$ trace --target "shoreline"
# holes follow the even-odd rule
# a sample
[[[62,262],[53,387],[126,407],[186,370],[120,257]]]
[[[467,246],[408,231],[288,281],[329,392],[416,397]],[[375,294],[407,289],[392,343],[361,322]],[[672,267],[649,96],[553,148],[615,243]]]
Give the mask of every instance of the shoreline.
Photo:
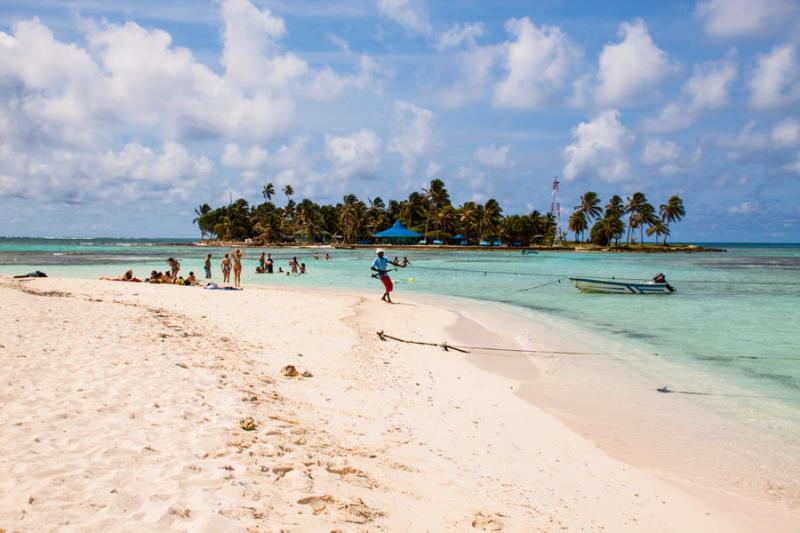
[[[480,456],[480,463],[487,471],[476,471],[475,475],[492,475],[517,484],[519,489],[537,490],[536,505],[547,512],[555,512],[560,504],[545,492],[566,483],[571,488],[560,496],[571,495],[569,513],[552,515],[572,526],[604,523],[619,529],[635,529],[646,526],[644,522],[620,522],[621,518],[603,515],[596,515],[580,506],[574,489],[591,494],[596,481],[586,477],[586,472],[573,472],[573,479],[565,481],[554,477],[561,468],[578,469],[576,461],[591,459],[587,465],[593,468],[602,465],[603,481],[622,480],[618,476],[634,475],[637,489],[640,482],[643,499],[632,497],[629,503],[622,503],[612,498],[608,503],[616,513],[622,510],[625,520],[647,510],[639,519],[647,519],[652,526],[662,527],[681,517],[671,517],[672,501],[681,501],[690,509],[712,508],[716,520],[721,519],[720,514],[730,517],[723,520],[727,527],[745,518],[736,514],[738,507],[760,510],[756,513],[763,518],[768,510],[775,511],[773,518],[778,530],[783,520],[798,520],[796,515],[784,515],[769,505],[765,507],[748,499],[726,498],[719,494],[711,494],[702,487],[666,489],[653,480],[659,476],[639,466],[618,470],[615,459],[601,452],[588,440],[586,434],[565,422],[563,412],[559,418],[560,422],[547,422],[547,409],[528,398],[520,398],[520,381],[535,383],[545,374],[554,370],[527,358],[510,361],[481,361],[481,354],[462,355],[448,354],[437,349],[403,346],[387,346],[374,336],[385,308],[381,303],[371,301],[363,292],[338,289],[312,289],[261,287],[246,290],[242,293],[228,295],[209,293],[201,290],[166,286],[152,286],[51,278],[29,282],[15,282],[1,277],[4,286],[11,284],[23,285],[39,292],[70,292],[73,299],[81,299],[89,305],[103,305],[113,309],[121,308],[126,309],[132,304],[171,309],[175,312],[186,313],[189,321],[209,322],[207,327],[211,331],[225,332],[227,338],[235,338],[215,314],[224,314],[222,322],[229,320],[238,325],[235,332],[248,344],[271,343],[273,350],[294,352],[302,349],[304,357],[295,361],[325,368],[314,373],[313,384],[327,391],[328,400],[320,401],[319,395],[312,392],[301,398],[292,398],[293,403],[306,402],[313,412],[331,410],[341,416],[335,424],[336,416],[326,415],[328,428],[339,425],[344,427],[363,416],[373,417],[373,424],[359,425],[359,432],[366,434],[365,440],[382,448],[388,446],[401,456],[416,450],[414,441],[425,442],[430,449],[447,449],[444,453],[463,468],[466,460],[475,461],[475,457],[460,449],[448,449],[447,444],[457,434],[474,426],[472,421],[458,419],[457,415],[483,413],[477,420],[482,429],[480,434],[464,433],[464,448]],[[396,306],[397,312],[391,326],[399,331],[398,336],[410,335],[439,341],[454,335],[457,342],[471,343],[471,337],[480,334],[498,342],[502,340],[522,347],[527,342],[524,338],[501,333],[493,329],[503,322],[508,329],[507,315],[499,314],[492,315],[494,322],[483,315],[495,312],[495,306],[483,306],[484,302],[477,302],[476,306],[461,305],[467,299],[449,299],[458,304],[453,308],[444,303],[448,297],[404,295],[406,305]],[[234,317],[229,310],[218,308],[221,298],[248,302],[257,309],[243,308],[252,320],[252,311],[259,311],[257,302],[263,299],[275,300],[274,306],[268,309],[285,313],[288,317],[279,317],[290,325],[286,331],[274,333],[276,339],[267,339],[246,327],[247,322],[242,318]],[[557,453],[544,444],[554,445],[554,435],[582,451],[576,456],[557,455],[550,458],[562,461],[559,468],[542,462],[539,466],[550,472],[549,483],[535,489],[529,486],[531,479],[521,478],[500,465],[492,456],[479,451],[498,447],[505,450],[496,460],[523,467],[525,472],[532,472],[530,461],[537,461],[530,456],[536,449],[540,455]],[[376,416],[375,409],[382,415],[405,420],[403,424],[415,437],[404,444],[387,445],[386,437],[394,432],[380,433],[375,431],[382,417]],[[385,412],[377,407],[388,400],[379,384],[385,380],[393,394],[406,398],[401,405],[410,413],[404,414],[387,407]],[[314,350],[319,351],[321,345],[314,341],[314,331],[327,331],[325,349],[343,355],[332,357],[331,361],[318,356],[307,359]],[[419,456],[412,452],[411,456],[416,462],[410,466],[420,471],[420,463],[446,470],[446,465],[436,458],[436,453]],[[506,525],[538,523],[536,516],[515,511],[505,516]],[[368,402],[379,402],[373,407],[359,407],[346,397],[341,397],[333,391],[350,391],[346,394],[364,398],[374,398]],[[690,529],[699,529],[703,514],[687,510],[681,519],[692,518],[681,523]],[[657,486],[655,493],[668,493],[669,504],[652,501],[645,505],[645,493]],[[286,337],[291,331],[303,327],[304,319],[312,319],[310,337],[304,339],[294,336]],[[408,525],[412,519],[408,516],[393,518],[375,518],[376,525],[393,523]],[[445,425],[454,435],[442,434],[441,428],[429,418],[434,413],[443,418]],[[520,418],[535,417],[536,423],[529,426],[517,427],[508,433],[511,428],[520,424]],[[490,517],[481,519],[503,521],[503,517],[495,516],[491,512],[475,511]],[[516,505],[495,497],[488,500],[506,507]],[[485,441],[473,449],[468,442],[475,438]],[[557,338],[539,339],[544,345],[557,343]],[[27,295],[28,300],[39,298],[45,302],[54,299]],[[601,500],[609,497],[599,491],[595,496]],[[519,402],[524,402],[528,407],[519,412]],[[299,314],[293,309],[298,306],[306,311]],[[470,360],[469,365],[476,371],[470,371],[463,359]],[[62,303],[72,303],[63,298],[54,298]],[[329,383],[324,377],[328,372],[332,372]],[[386,372],[398,376],[406,376],[401,381]],[[5,517],[0,513],[0,525],[4,524]],[[694,495],[687,495],[686,490],[699,492]],[[346,361],[357,364],[349,369]],[[752,523],[746,529],[755,529],[756,524]],[[420,479],[413,479],[412,485],[420,483]],[[396,511],[388,509],[382,512],[389,514]],[[378,489],[368,491],[370,497]],[[382,351],[388,353],[389,357],[381,356]],[[463,319],[474,321],[465,325]],[[330,330],[331,324],[339,330]],[[490,367],[481,369],[481,363]],[[506,508],[499,514],[509,513]],[[428,401],[424,400],[424,394],[428,394]],[[322,325],[312,325],[318,320]],[[416,387],[409,379],[416,380]],[[0,343],[9,346],[7,340]],[[442,412],[442,406],[450,406]],[[419,524],[427,524],[424,518]],[[459,507],[451,501],[450,506]],[[93,302],[103,300],[108,303]],[[305,483],[301,478],[297,483]],[[733,500],[740,505],[732,505]]]
[[[167,243],[171,246],[182,246],[220,248],[244,248],[263,249],[278,248],[301,249],[323,249],[372,250],[378,246],[391,250],[424,251],[467,251],[520,253],[527,250],[539,252],[608,253],[625,253],[646,254],[669,253],[716,253],[727,252],[726,248],[706,247],[692,244],[663,246],[657,245],[647,245],[640,247],[627,245],[623,246],[605,246],[586,245],[561,246],[555,247],[542,245],[516,246],[440,245],[404,245],[380,243],[370,244],[334,244],[328,243],[306,244],[281,243],[258,244],[253,242],[249,243],[242,241],[198,241],[190,243]]]

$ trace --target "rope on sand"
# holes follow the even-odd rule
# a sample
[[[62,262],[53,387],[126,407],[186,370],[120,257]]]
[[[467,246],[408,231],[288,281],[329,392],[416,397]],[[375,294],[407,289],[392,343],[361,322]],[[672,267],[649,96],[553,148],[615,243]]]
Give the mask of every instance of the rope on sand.
[[[678,357],[682,356],[716,360],[752,360],[763,359],[800,361],[800,357],[778,355],[772,356],[742,355],[717,355],[695,354],[669,354],[654,352],[628,353],[615,353],[584,351],[565,351],[522,349],[464,345],[457,345],[444,342],[440,343],[402,339],[388,334],[382,330],[375,333],[383,341],[392,340],[403,343],[442,348],[446,351],[453,350],[464,353],[471,353],[470,350],[480,351],[501,352],[513,354],[565,355],[584,356],[596,356],[614,358],[625,356],[637,357],[642,356],[651,356],[665,358]],[[666,390],[661,392],[682,392],[678,391]]]

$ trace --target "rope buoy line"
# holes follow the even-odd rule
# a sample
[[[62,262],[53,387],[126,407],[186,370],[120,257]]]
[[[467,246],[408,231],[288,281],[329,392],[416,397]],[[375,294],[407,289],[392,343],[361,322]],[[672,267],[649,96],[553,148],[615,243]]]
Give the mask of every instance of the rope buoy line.
[[[446,342],[441,343],[407,340],[387,334],[383,330],[375,332],[382,341],[392,340],[403,343],[426,346],[439,347],[446,351],[454,350],[463,353],[470,354],[468,350],[493,351],[533,354],[564,355],[587,355],[604,356],[616,358],[620,355],[638,355],[636,354],[617,354],[617,355],[598,352],[581,352],[533,350],[469,346],[461,345],[453,345]],[[667,385],[656,389],[657,392],[668,394],[678,394],[704,396],[729,397],[776,400],[794,400],[795,398],[789,397],[752,395],[748,394],[698,391],[676,390],[670,389]],[[730,359],[740,358],[745,359],[766,359],[770,357],[748,356],[731,356]],[[800,360],[800,358],[782,357],[773,357],[770,359],[783,359]],[[645,355],[663,356],[664,354],[653,353]]]
[[[760,359],[800,361],[800,357],[784,356],[729,355],[691,354],[666,354],[654,352],[628,353],[623,352],[614,354],[605,352],[573,351],[541,350],[459,345],[450,344],[446,342],[440,343],[402,339],[388,334],[382,330],[375,333],[383,342],[388,339],[403,343],[443,348],[446,351],[453,350],[465,353],[472,353],[468,350],[512,353],[517,354],[564,355],[599,356],[613,358],[618,358],[622,356],[635,356],[646,355],[658,357],[690,357],[726,360],[753,360]]]
[[[444,267],[427,266],[417,264],[413,267],[417,269],[473,273],[486,275],[491,274],[530,277],[553,277],[562,279],[570,277],[590,277],[595,279],[612,280],[625,280],[629,278],[617,277],[608,277],[589,275],[562,274],[545,272],[540,273],[530,272],[515,272],[491,270]],[[713,284],[736,285],[772,285],[779,284],[782,286],[800,286],[800,282],[746,281],[701,280],[700,280],[670,278],[670,281],[676,283],[692,283]]]

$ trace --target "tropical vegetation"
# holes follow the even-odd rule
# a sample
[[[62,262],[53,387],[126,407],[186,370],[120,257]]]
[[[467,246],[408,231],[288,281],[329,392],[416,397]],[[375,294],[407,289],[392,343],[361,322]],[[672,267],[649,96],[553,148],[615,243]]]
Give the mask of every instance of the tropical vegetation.
[[[528,214],[505,214],[497,199],[489,199],[483,203],[468,201],[455,206],[442,179],[434,179],[423,190],[411,192],[406,199],[386,201],[380,197],[360,199],[354,194],[348,194],[335,204],[318,204],[306,197],[295,203],[293,186],[287,184],[281,189],[286,204],[277,206],[275,185],[266,183],[262,188],[263,202],[253,206],[245,199],[231,200],[228,204],[214,208],[207,203],[195,208],[195,221],[203,238],[234,241],[252,240],[263,243],[302,242],[337,242],[348,243],[369,242],[371,235],[389,227],[396,219],[421,234],[425,242],[462,243],[477,244],[482,241],[498,241],[522,246],[553,243],[556,227],[554,217],[535,210]],[[591,243],[605,245],[621,242],[627,226],[627,242],[630,243],[633,230],[639,230],[641,243],[645,234],[666,241],[671,225],[681,220],[685,215],[682,199],[672,196],[657,212],[642,193],[636,193],[625,201],[617,195],[611,197],[604,208],[596,192],[586,192],[567,221],[567,229],[575,234],[575,241],[582,241],[587,235]]]

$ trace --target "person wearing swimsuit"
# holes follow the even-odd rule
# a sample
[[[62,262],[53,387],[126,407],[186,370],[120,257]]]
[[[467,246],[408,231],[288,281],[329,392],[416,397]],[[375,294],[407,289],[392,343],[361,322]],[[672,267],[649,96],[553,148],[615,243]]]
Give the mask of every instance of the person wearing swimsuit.
[[[242,268],[241,259],[244,254],[238,249],[232,254],[233,260],[234,284],[235,287],[240,287],[241,277]]]
[[[221,267],[223,275],[223,283],[230,283],[231,262],[229,258],[229,254],[226,253],[223,258],[221,262]]]

